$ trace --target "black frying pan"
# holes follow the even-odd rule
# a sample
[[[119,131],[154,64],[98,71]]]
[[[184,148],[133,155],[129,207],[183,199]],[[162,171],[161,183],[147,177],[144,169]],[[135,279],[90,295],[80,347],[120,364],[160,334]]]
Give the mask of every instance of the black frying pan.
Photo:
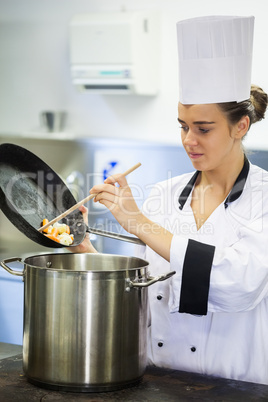
[[[38,157],[29,151],[15,144],[2,144],[0,147],[0,206],[3,212],[10,221],[25,235],[35,242],[46,247],[59,248],[64,246],[48,238],[37,230],[40,226],[44,218],[51,220],[60,213],[73,206],[76,202],[73,196],[64,183],[52,169]],[[85,237],[86,229],[81,212],[76,210],[66,217],[64,222],[68,224],[74,236],[73,246],[80,244]]]
[[[29,238],[42,246],[54,248],[60,248],[65,246],[50,239],[38,231],[44,218],[51,220],[76,204],[76,201],[69,189],[56,173],[43,161],[38,157],[26,149],[14,144],[7,144],[0,144],[0,208],[13,225]],[[87,227],[83,220],[82,214],[79,210],[75,210],[63,219],[62,221],[70,226],[71,233],[75,236],[72,246],[78,246],[83,240],[87,231],[96,234],[105,236],[138,244],[143,244],[139,239]]]

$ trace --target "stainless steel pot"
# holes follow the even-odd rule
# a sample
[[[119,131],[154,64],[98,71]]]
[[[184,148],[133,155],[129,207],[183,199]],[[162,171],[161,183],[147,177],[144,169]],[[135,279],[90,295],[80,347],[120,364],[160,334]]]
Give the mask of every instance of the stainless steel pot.
[[[11,274],[22,276],[25,282],[24,289],[23,367],[26,376],[30,382],[43,387],[65,391],[88,392],[110,391],[133,385],[140,381],[145,371],[147,360],[146,347],[147,325],[147,287],[155,282],[169,278],[175,271],[153,278],[149,276],[148,262],[139,258],[104,254],[57,254],[34,255],[25,259],[23,271],[17,271],[7,266],[10,262],[22,260],[17,258],[3,260],[0,265]]]

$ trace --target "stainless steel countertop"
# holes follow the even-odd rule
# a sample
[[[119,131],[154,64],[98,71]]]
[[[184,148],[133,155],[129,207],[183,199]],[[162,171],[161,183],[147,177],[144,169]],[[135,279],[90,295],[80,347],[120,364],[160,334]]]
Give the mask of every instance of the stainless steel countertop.
[[[5,343],[0,342],[0,360],[4,359],[8,357],[14,356],[18,354],[22,353],[22,347],[21,345],[17,345]]]

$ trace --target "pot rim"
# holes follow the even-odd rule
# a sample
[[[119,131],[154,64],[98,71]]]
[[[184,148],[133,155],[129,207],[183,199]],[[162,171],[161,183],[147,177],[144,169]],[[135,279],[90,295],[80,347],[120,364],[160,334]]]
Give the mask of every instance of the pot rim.
[[[26,266],[35,269],[58,272],[67,273],[77,273],[81,274],[98,273],[109,273],[118,272],[133,271],[139,269],[147,269],[150,265],[148,261],[134,256],[128,256],[116,254],[96,253],[84,253],[86,254],[78,253],[47,253],[43,254],[39,254],[31,256],[26,257],[22,262]],[[80,256],[86,258],[88,257],[94,259],[103,258],[118,258],[121,260],[126,260],[130,259],[140,261],[141,265],[133,267],[130,267],[98,270],[100,269],[83,270],[58,268],[54,267],[33,265],[32,263],[27,262],[28,259],[41,257],[48,257],[50,256],[57,256],[65,258],[76,256]]]

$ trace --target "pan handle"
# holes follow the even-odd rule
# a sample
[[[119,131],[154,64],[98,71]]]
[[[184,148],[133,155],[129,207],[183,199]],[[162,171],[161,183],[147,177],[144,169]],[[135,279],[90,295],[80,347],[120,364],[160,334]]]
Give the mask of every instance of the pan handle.
[[[147,287],[159,281],[163,281],[169,278],[175,274],[177,272],[175,271],[170,271],[170,272],[163,274],[160,275],[156,277],[148,277],[148,281],[146,282],[134,282],[129,279],[131,278],[127,278],[126,281],[127,284],[126,291],[130,292],[130,289],[134,287],[141,288]]]
[[[6,271],[13,275],[20,276],[24,276],[24,270],[22,271],[17,271],[12,269],[6,265],[7,263],[16,262],[21,262],[23,258],[15,257],[13,258],[6,259],[1,261],[0,264]]]
[[[121,235],[113,232],[107,231],[102,230],[89,227],[88,226],[86,231],[93,234],[108,237],[115,239],[124,241],[140,245],[146,245],[138,238],[134,237],[125,235]]]

